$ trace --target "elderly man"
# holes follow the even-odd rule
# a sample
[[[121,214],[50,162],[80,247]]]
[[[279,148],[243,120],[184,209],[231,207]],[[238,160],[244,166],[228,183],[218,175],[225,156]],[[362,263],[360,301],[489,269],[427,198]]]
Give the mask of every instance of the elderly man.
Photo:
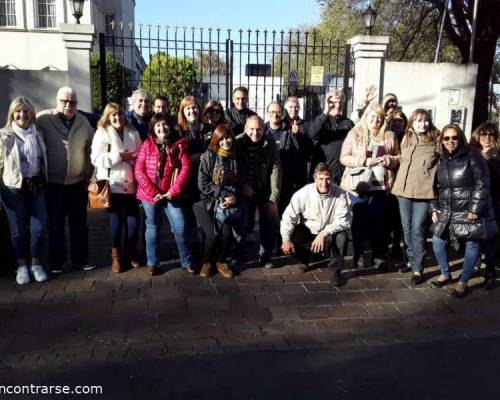
[[[332,285],[338,286],[342,285],[341,274],[347,239],[346,231],[349,227],[351,218],[346,195],[340,188],[332,183],[332,176],[327,163],[319,163],[316,167],[314,173],[314,183],[308,184],[294,194],[290,203],[284,212],[280,228],[280,232],[283,239],[282,250],[285,255],[294,254],[299,261],[304,265],[304,270],[307,270],[312,253],[324,253],[330,258],[329,267]],[[310,250],[304,246],[311,242]]]
[[[158,114],[158,113],[162,113],[166,115],[168,115],[168,101],[167,97],[162,95],[157,95],[159,96],[156,96],[153,102],[153,113]]]
[[[283,174],[278,209],[279,216],[281,216],[289,202],[293,194],[307,183],[307,163],[311,145],[310,140],[304,132],[304,126],[302,122],[298,117],[298,111],[295,112],[297,106],[300,106],[296,97],[292,97],[287,100],[286,105],[291,110],[291,114],[295,117],[290,117],[290,110],[288,119],[282,119],[283,115],[283,108],[279,102],[272,102],[267,107],[267,113],[268,121],[265,125],[264,130],[266,136],[271,137],[275,141],[278,146],[282,169],[287,174]]]
[[[323,113],[315,118],[309,126],[308,135],[315,145],[312,166],[322,161],[327,163],[331,171],[334,183],[339,184],[342,177],[342,168],[339,160],[343,142],[349,131],[354,125],[351,120],[342,116],[342,112],[344,103],[344,96],[342,92],[336,89],[325,96],[325,104]]]
[[[132,94],[130,98],[128,98],[130,108],[126,115],[130,122],[139,133],[141,140],[144,141],[148,138],[148,130],[150,118],[150,111],[151,101],[150,96],[145,90],[141,89],[136,89]]]
[[[237,135],[243,132],[247,118],[253,115],[256,115],[256,113],[248,108],[248,88],[241,86],[236,88],[233,92],[233,96],[232,100],[234,105],[227,110],[225,114],[226,120],[232,129],[235,135]]]
[[[63,87],[58,90],[56,109],[43,111],[37,117],[36,124],[43,132],[47,150],[48,174],[48,183],[46,192],[47,200],[47,211],[49,234],[49,250],[52,267],[52,274],[63,273],[63,266],[67,259],[65,242],[65,219],[68,218],[69,225],[71,258],[74,266],[87,270],[95,267],[88,265],[87,186],[91,166],[90,161],[90,149],[94,131],[86,118],[77,112],[77,93],[69,87]]]
[[[259,214],[260,248],[259,253],[260,257],[259,264],[268,268],[272,268],[271,256],[279,221],[277,212],[282,174],[278,149],[274,140],[264,135],[263,122],[261,118],[255,115],[248,118],[245,125],[245,132],[236,138],[235,151],[238,166],[240,181],[243,188],[243,207],[245,231],[255,219],[254,211],[258,208]],[[244,239],[241,244],[244,245]]]

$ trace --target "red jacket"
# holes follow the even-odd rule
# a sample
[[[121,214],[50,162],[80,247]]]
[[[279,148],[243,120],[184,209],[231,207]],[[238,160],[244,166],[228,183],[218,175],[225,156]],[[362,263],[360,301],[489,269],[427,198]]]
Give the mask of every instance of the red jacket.
[[[159,187],[156,185],[160,161],[160,152],[153,138],[148,138],[142,145],[137,158],[135,166],[135,177],[138,183],[137,198],[150,203],[155,203],[154,198],[159,193],[163,194],[170,191],[174,198],[178,198],[188,190],[191,171],[191,163],[185,138],[181,138],[174,143],[166,148],[168,155],[162,180]],[[170,187],[172,173],[175,167],[180,167],[180,172],[172,187]]]

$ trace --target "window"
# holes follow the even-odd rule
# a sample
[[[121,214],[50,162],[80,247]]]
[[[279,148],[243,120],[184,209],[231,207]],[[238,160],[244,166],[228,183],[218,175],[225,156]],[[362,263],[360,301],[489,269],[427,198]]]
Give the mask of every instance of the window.
[[[114,45],[114,41],[115,31],[114,29],[116,21],[115,20],[115,14],[105,14],[104,17],[105,28],[106,44],[109,45]]]
[[[15,0],[0,0],[0,26],[16,26]]]
[[[56,28],[56,9],[55,0],[38,0],[37,3],[38,28]]]

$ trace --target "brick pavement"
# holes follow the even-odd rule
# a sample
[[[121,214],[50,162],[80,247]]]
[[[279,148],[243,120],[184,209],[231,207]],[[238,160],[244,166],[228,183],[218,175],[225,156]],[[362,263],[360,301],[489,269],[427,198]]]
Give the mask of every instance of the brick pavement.
[[[290,258],[277,260],[282,267],[268,270],[247,264],[235,279],[229,280],[216,275],[204,280],[197,276],[189,276],[180,270],[177,260],[166,261],[163,274],[153,278],[148,277],[144,268],[113,275],[109,269],[106,215],[95,210],[89,216],[91,231],[91,258],[100,268],[90,272],[70,271],[43,284],[33,283],[19,288],[12,278],[0,280],[0,381],[18,381],[27,376],[42,377],[47,382],[69,370],[91,365],[101,368],[148,362],[154,363],[182,357],[226,356],[238,364],[238,353],[250,357],[259,352],[265,355],[301,351],[327,352],[336,349],[362,351],[377,346],[428,343],[466,339],[483,340],[500,337],[500,289],[487,292],[481,286],[482,278],[473,278],[473,292],[463,301],[449,297],[450,288],[434,289],[425,284],[413,288],[409,283],[409,275],[392,272],[377,275],[374,270],[347,271],[348,283],[339,289],[330,286],[328,273],[320,262],[313,271],[302,274]],[[166,229],[163,256],[167,258],[176,253],[174,244]],[[117,391],[121,380],[110,372],[107,382]],[[436,266],[426,269],[426,278],[438,275]],[[46,375],[48,366],[59,375]]]

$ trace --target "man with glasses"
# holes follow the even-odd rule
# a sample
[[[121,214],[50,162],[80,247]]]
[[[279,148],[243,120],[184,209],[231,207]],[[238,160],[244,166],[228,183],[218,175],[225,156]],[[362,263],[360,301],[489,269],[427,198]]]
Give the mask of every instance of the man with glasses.
[[[148,132],[149,122],[151,117],[150,112],[151,101],[150,96],[146,91],[142,89],[138,89],[133,92],[131,97],[128,99],[130,108],[126,115],[128,119],[133,126],[138,131],[142,141],[146,140],[148,136]]]
[[[342,116],[343,107],[345,99],[343,93],[337,89],[326,94],[323,113],[315,118],[310,125],[308,131],[309,136],[314,144],[312,168],[314,168],[318,162],[326,162],[331,170],[333,182],[338,185],[342,177],[342,168],[339,159],[343,142],[349,131],[354,127],[354,123],[349,119]]]
[[[77,94],[71,87],[63,87],[58,90],[56,109],[43,111],[37,117],[36,124],[43,132],[47,150],[48,182],[46,191],[47,201],[47,211],[49,234],[49,253],[53,274],[63,273],[63,265],[67,262],[65,232],[65,221],[67,216],[69,225],[71,258],[73,266],[86,270],[96,268],[88,264],[87,185],[91,166],[90,161],[90,149],[94,131],[86,118],[77,112]]]
[[[249,117],[257,114],[248,108],[248,88],[241,86],[234,89],[232,99],[234,106],[230,107],[226,112],[226,120],[232,129],[235,135],[241,134],[244,130],[246,121]]]

